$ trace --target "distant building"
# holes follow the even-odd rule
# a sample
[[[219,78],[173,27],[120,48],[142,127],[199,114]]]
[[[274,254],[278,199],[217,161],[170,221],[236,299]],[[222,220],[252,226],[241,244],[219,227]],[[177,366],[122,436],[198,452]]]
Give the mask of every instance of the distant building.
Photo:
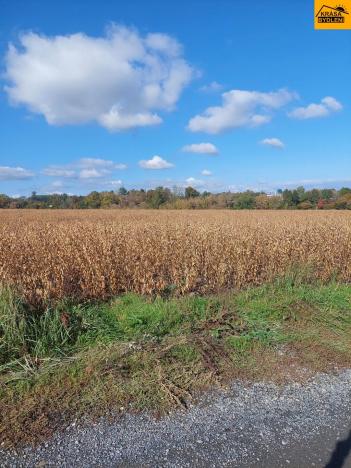
[[[281,194],[279,194],[276,192],[266,192],[267,197],[281,196]]]

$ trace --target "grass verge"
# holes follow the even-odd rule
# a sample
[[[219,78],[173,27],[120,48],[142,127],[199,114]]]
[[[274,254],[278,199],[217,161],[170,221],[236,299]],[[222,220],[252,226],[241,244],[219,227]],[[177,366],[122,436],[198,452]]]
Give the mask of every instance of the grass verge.
[[[104,304],[73,305],[62,303],[39,314],[33,313],[9,288],[2,288],[0,296],[0,445],[7,447],[39,442],[75,419],[84,417],[95,418],[101,415],[117,415],[129,411],[150,410],[156,414],[163,414],[176,406],[184,407],[200,392],[211,386],[223,385],[234,377],[250,380],[265,379],[280,382],[291,380],[305,380],[317,371],[327,371],[351,365],[351,286],[337,283],[323,284],[305,284],[292,277],[259,287],[208,297],[188,297],[172,299],[148,299],[129,294]]]

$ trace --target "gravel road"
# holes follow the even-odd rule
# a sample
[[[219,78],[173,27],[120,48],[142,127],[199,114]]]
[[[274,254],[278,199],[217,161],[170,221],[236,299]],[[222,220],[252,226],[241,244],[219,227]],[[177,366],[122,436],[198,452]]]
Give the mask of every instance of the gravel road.
[[[187,411],[174,413],[158,421],[146,415],[128,415],[118,422],[113,423],[102,420],[94,425],[79,427],[74,424],[45,444],[35,449],[28,448],[17,454],[0,453],[0,467],[112,467],[255,467],[351,467],[351,454],[346,455],[351,448],[351,370],[336,375],[318,375],[306,385],[292,384],[282,387],[261,383],[247,387],[239,382],[234,382],[228,390],[214,392],[205,396]]]

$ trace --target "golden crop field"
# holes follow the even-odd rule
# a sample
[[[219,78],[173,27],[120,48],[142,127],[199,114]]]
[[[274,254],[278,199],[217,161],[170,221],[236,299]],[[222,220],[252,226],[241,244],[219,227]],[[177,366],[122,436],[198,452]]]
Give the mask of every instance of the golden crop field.
[[[32,304],[69,297],[77,300],[92,299],[103,299],[128,291],[144,294],[156,294],[172,291],[178,294],[219,292],[226,289],[261,283],[285,272],[293,265],[311,265],[319,278],[326,280],[334,276],[348,282],[351,278],[351,212],[337,211],[219,211],[85,210],[62,211],[28,210],[1,210],[0,215],[0,283],[16,287]]]

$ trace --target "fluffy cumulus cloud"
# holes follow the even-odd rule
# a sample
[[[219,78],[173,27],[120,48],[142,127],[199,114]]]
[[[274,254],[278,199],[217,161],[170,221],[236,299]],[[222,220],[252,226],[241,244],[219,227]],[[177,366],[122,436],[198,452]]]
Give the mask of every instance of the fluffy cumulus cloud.
[[[190,120],[188,124],[188,129],[193,132],[204,132],[212,134],[217,134],[227,130],[234,129],[240,127],[252,127],[264,124],[271,120],[273,111],[282,107],[297,97],[296,93],[291,92],[285,89],[281,89],[277,91],[265,93],[263,92],[239,90],[232,90],[222,94],[222,106],[208,107],[201,115],[197,115]]]
[[[206,169],[202,170],[201,174],[204,176],[211,176],[212,174],[212,172]]]
[[[157,155],[156,155],[151,158],[151,159],[147,160],[143,160],[139,161],[139,166],[145,169],[155,169],[159,170],[162,169],[166,169],[174,167],[174,165],[161,157]]]
[[[183,89],[192,78],[193,70],[184,59],[181,44],[166,34],[151,33],[143,36],[135,29],[113,25],[109,29],[104,37],[91,37],[81,33],[64,36],[55,36],[51,37],[30,33],[20,36],[20,48],[10,44],[6,57],[6,77],[9,83],[5,88],[12,103],[24,105],[32,112],[44,115],[48,123],[53,125],[78,124],[94,121],[111,131],[117,131],[159,124],[162,120],[157,111],[173,111]]]
[[[266,138],[262,140],[259,142],[263,145],[270,146],[278,149],[282,149],[284,148],[284,144],[280,139],[276,138]]]
[[[211,143],[199,143],[197,144],[193,144],[185,145],[182,149],[183,152],[193,153],[206,154],[215,155],[219,153],[218,148],[217,150],[216,146]]]
[[[124,164],[116,163],[112,161],[99,158],[82,158],[74,163],[68,165],[58,166],[49,166],[42,171],[44,175],[52,177],[61,177],[69,179],[83,179],[81,180],[103,178],[109,176],[114,170],[122,170],[128,167]]]
[[[342,110],[343,105],[334,98],[329,96],[322,98],[320,103],[316,104],[312,103],[305,107],[299,107],[288,113],[289,117],[300,119],[306,119],[324,117],[328,116],[333,113]]]
[[[22,180],[29,179],[34,177],[34,173],[28,170],[21,167],[0,166],[0,180]]]

